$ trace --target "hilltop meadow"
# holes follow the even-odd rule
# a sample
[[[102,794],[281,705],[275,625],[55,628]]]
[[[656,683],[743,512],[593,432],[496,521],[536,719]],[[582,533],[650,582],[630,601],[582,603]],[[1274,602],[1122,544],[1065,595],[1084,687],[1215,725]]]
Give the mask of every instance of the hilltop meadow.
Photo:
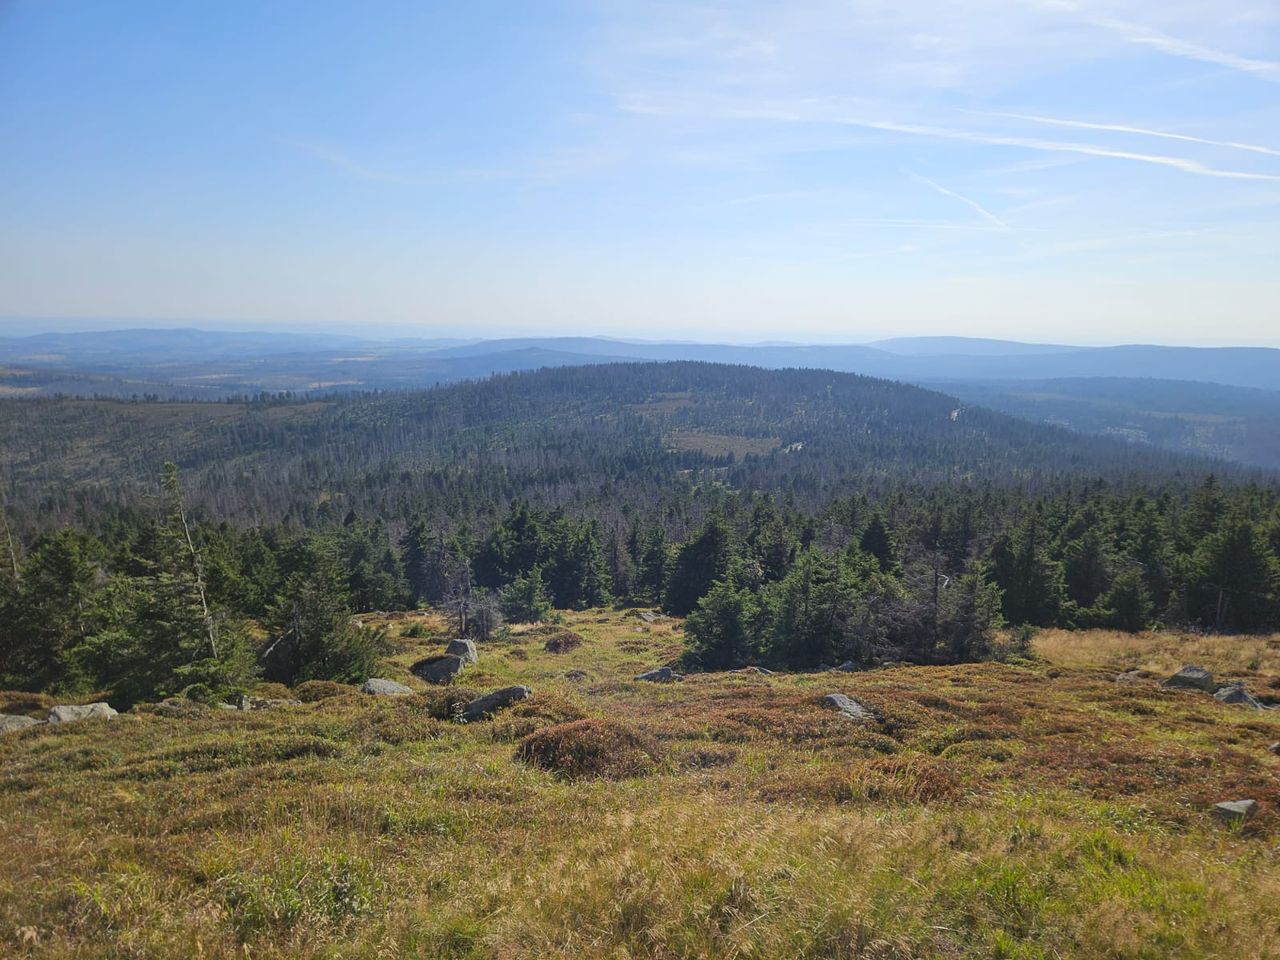
[[[385,698],[330,682],[259,686],[257,695],[309,701],[241,712],[188,702],[137,707],[113,719],[34,727],[0,737],[0,954],[25,957],[682,958],[705,957],[1271,957],[1280,953],[1280,760],[1267,749],[1280,738],[1280,714],[1228,705],[1198,691],[1164,689],[1157,682],[1190,659],[1268,699],[1280,689],[1280,636],[1226,637],[1043,630],[1026,656],[947,666],[890,665],[860,672],[713,671],[658,685],[634,678],[684,650],[681,620],[630,610],[565,612],[561,624],[521,625],[478,646],[479,660],[446,686],[427,687],[409,669],[453,635],[432,612],[364,617],[391,637],[378,673],[415,691]],[[527,684],[533,695],[486,720],[460,724],[453,714],[473,694],[512,684]],[[45,694],[0,694],[0,713],[41,715],[55,701]],[[1243,824],[1223,824],[1211,814],[1217,801],[1254,798],[1259,813]],[[874,715],[860,722],[818,704],[835,691],[855,698]]]

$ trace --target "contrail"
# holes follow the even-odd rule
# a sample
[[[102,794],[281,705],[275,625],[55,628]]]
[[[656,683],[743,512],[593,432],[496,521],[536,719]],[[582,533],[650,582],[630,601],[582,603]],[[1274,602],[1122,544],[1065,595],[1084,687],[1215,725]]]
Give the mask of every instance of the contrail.
[[[1225,141],[1120,124],[1102,123],[1006,112],[966,111],[965,112],[988,116],[1003,117],[1048,125],[1070,128],[1124,133],[1233,149],[1280,157],[1280,150],[1265,146],[1235,141]]]
[[[911,176],[919,181],[924,183],[943,195],[956,200],[969,206],[987,221],[1003,229],[1008,229],[1008,225],[997,216],[975,201],[943,186],[923,175],[912,173]]]

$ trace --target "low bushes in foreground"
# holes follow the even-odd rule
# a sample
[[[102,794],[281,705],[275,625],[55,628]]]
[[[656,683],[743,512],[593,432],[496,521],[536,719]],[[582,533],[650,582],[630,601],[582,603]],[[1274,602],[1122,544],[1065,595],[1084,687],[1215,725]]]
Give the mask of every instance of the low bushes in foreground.
[[[514,755],[518,761],[550,771],[570,779],[591,778],[620,779],[648,774],[655,770],[660,758],[659,748],[651,738],[620,722],[604,719],[584,719],[549,727],[531,734],[521,741]]]

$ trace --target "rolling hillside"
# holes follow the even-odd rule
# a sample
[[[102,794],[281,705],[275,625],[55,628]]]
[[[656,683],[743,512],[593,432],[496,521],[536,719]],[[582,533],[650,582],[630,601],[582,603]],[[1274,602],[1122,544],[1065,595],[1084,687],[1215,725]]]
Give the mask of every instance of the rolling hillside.
[[[900,486],[963,482],[1043,488],[1074,478],[1105,477],[1115,484],[1201,476],[1213,465],[1116,439],[1089,437],[961,403],[946,395],[888,381],[826,371],[762,369],[690,363],[569,367],[514,374],[413,393],[231,403],[128,403],[106,400],[8,400],[0,430],[1,472],[9,502],[31,519],[42,513],[66,519],[95,504],[122,506],[153,490],[163,461],[177,461],[196,502],[225,517],[267,518],[332,499],[374,511],[433,490],[444,498],[479,489],[499,499],[523,495],[556,505],[624,496],[635,505],[660,502],[674,489],[706,484],[737,490],[788,491],[801,503],[822,504],[836,495]]]

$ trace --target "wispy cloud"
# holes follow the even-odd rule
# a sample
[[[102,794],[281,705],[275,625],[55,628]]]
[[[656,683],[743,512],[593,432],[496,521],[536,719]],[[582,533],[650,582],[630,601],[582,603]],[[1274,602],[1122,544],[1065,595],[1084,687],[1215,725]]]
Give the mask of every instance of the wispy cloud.
[[[277,141],[358,179],[374,182],[410,186],[423,186],[433,182],[427,179],[407,176],[365,165],[342,152],[326,145],[311,141],[282,137]]]
[[[1017,113],[966,111],[983,115],[1008,118],[1041,124],[1068,128],[1129,134],[1246,151],[1280,158],[1280,150],[1265,146],[1243,142],[1213,139],[1190,135],[1122,124],[1104,123]]]
[[[900,227],[909,227],[942,230],[978,230],[985,231],[1007,229],[1003,224],[982,223],[971,221],[934,220],[918,218],[860,217],[842,218],[839,222],[844,225]]]
[[[1115,33],[1131,43],[1150,47],[1168,55],[1215,65],[1246,73],[1271,82],[1280,82],[1280,62],[1250,58],[1187,41],[1141,25],[1104,17],[1093,17],[1088,21],[1097,26]]]
[[[689,102],[632,97],[620,102],[621,110],[652,115],[697,115],[724,120],[761,121],[839,125],[928,138],[1016,148],[1041,152],[1123,160],[1166,167],[1199,176],[1231,180],[1280,182],[1280,174],[1215,167],[1188,157],[1145,153],[1085,142],[1052,140],[1004,134],[982,130],[844,115],[821,101],[809,100],[763,105],[755,102],[730,100]]]
[[[984,132],[915,124],[855,119],[841,119],[839,123],[890,132],[897,132],[920,136],[1026,149],[1054,153],[1065,153],[1138,162],[1173,168],[1186,173],[1215,178],[1280,182],[1280,174],[1276,174],[1222,169],[1208,166],[1198,161],[1183,157],[1148,154],[1083,143],[1001,135]]]
[[[944,196],[948,197],[966,205],[975,211],[988,222],[1002,229],[1007,229],[1008,225],[997,216],[979,203],[948,188],[923,175],[912,173],[913,178],[925,184]]]

